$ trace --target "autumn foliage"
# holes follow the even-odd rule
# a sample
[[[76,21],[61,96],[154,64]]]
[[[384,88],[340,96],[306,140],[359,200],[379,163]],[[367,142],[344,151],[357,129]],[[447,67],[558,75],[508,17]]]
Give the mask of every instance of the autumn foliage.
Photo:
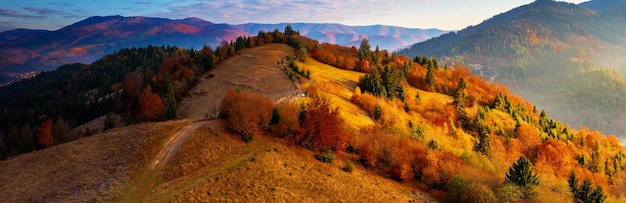
[[[339,110],[333,107],[329,99],[321,95],[312,95],[312,101],[307,106],[306,110],[303,112],[301,121],[303,129],[305,130],[304,135],[306,137],[310,137],[313,144],[314,148],[321,149],[327,148],[334,149],[343,149],[347,146],[348,138],[345,131],[345,123],[339,115]]]
[[[251,139],[253,135],[265,130],[269,129],[274,107],[272,101],[266,96],[261,94],[248,92],[238,93],[232,90],[229,90],[224,97],[221,103],[222,108],[220,113],[227,118],[229,128],[238,133],[245,139]]]
[[[158,94],[152,92],[151,87],[146,87],[143,91],[139,97],[139,109],[138,118],[143,121],[156,121],[161,119],[163,115],[164,111],[164,105],[161,99]]]
[[[38,142],[40,144],[46,147],[48,147],[52,145],[53,143],[53,138],[52,133],[53,127],[53,123],[51,119],[46,119],[41,125],[39,130],[37,134]]]

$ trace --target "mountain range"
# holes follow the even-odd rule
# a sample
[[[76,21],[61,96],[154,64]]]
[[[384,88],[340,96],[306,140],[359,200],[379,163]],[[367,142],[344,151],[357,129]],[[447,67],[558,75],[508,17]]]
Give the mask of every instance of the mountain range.
[[[626,23],[626,1],[598,0],[583,3],[579,5],[548,0],[539,0],[495,16],[477,25],[468,27],[457,32],[452,32],[414,45],[398,53],[410,56],[421,55],[436,56],[449,62],[460,61],[471,65],[473,73],[504,83],[516,93],[533,102],[540,109],[544,109],[554,117],[573,126],[585,125],[606,132],[622,136],[626,134],[626,127],[622,124],[626,123],[626,84],[623,79],[626,74]]]
[[[0,33],[0,75],[4,75],[34,71],[44,71],[53,69],[64,64],[77,62],[84,63],[90,63],[103,56],[127,47],[142,47],[150,45],[167,45],[200,49],[204,44],[214,48],[224,42],[233,41],[239,36],[256,35],[260,30],[269,31],[276,29],[283,30],[287,24],[246,24],[238,25],[216,24],[197,18],[188,18],[180,20],[174,20],[161,18],[139,17],[107,16],[101,17],[97,16],[86,19],[55,31],[18,29]],[[388,50],[398,49],[446,33],[442,30],[434,29],[424,30],[382,25],[368,26],[350,26],[334,24],[294,23],[293,28],[301,34],[323,42],[350,46],[357,45],[364,38],[370,38],[372,44]]]

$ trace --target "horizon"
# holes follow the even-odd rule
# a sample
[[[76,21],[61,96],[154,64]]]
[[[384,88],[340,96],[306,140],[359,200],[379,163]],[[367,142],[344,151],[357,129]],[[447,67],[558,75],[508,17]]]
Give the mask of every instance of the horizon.
[[[336,23],[351,26],[386,25],[410,28],[451,30],[460,30],[466,27],[476,25],[493,16],[532,2],[534,0],[522,0],[490,2],[489,0],[481,0],[475,1],[470,4],[457,0],[422,0],[411,2],[397,1],[383,2],[371,0],[366,3],[360,3],[356,1],[340,2],[321,0],[303,2],[289,1],[277,1],[267,2],[263,0],[214,1],[209,2],[198,0],[181,1],[165,0],[148,1],[140,0],[130,2],[118,0],[103,2],[98,1],[87,3],[80,1],[58,2],[51,0],[26,0],[19,2],[0,2],[0,32],[22,28],[26,29],[54,31],[94,16],[111,16],[120,15],[126,17],[138,16],[174,19],[197,18],[214,23],[237,24],[253,23],[264,24],[291,23]],[[578,4],[588,0],[569,0],[564,2]]]

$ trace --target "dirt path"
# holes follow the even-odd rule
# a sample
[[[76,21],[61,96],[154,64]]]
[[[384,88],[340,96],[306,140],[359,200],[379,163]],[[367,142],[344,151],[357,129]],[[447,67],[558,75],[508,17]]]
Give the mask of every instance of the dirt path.
[[[242,162],[248,161],[258,152],[266,150],[268,146],[272,143],[271,138],[264,136],[257,136],[251,143],[239,152],[224,156],[232,157],[224,162],[218,162],[211,166],[206,167],[192,175],[189,175],[178,180],[173,181],[170,183],[165,184],[165,187],[156,190],[151,193],[150,197],[146,197],[147,202],[170,202],[173,201],[168,199],[198,185],[219,174],[226,173],[226,171],[232,170],[242,164]]]
[[[149,170],[161,169],[167,162],[185,140],[190,135],[197,129],[202,126],[209,123],[211,121],[200,121],[188,125],[184,127],[177,133],[173,136],[165,143],[165,147],[160,151],[150,165],[148,169]]]
[[[151,162],[148,168],[138,177],[128,184],[128,187],[124,189],[124,196],[118,202],[143,202],[151,190],[157,186],[162,172],[161,169],[166,165],[168,161],[186,139],[190,135],[201,126],[212,123],[209,121],[199,121],[190,124],[184,127],[167,141],[157,155]]]

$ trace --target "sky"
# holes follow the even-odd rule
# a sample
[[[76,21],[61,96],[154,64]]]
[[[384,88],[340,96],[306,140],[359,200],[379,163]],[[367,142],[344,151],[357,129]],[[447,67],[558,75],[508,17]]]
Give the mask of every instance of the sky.
[[[0,31],[12,30],[18,28],[56,30],[92,16],[106,16],[113,15],[158,17],[174,19],[181,19],[189,17],[197,17],[215,23],[241,24],[246,23],[293,23],[297,22],[314,23],[339,23],[349,25],[392,25],[411,28],[437,28],[447,30],[459,30],[468,26],[477,24],[495,15],[532,2],[532,0],[385,0],[250,0],[71,0],[1,0],[0,5]],[[566,2],[577,4],[588,0],[567,0]]]

